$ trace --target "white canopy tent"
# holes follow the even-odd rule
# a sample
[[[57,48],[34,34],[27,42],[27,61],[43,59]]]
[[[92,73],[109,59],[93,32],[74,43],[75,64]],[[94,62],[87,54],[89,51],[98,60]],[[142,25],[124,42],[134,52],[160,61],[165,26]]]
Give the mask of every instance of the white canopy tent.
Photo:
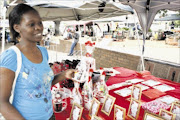
[[[124,15],[133,13],[133,9],[127,5],[124,5],[120,3],[105,3],[105,6],[103,6],[103,2],[101,0],[85,1],[75,1],[71,3],[71,1],[67,1],[65,2],[60,0],[56,0],[56,2],[53,1],[55,0],[50,1],[42,0],[39,1],[35,0],[24,0],[28,2],[25,3],[28,4],[37,9],[41,16],[43,20],[60,21],[66,21],[75,20],[79,21],[92,20],[102,18],[112,17]],[[14,5],[16,5],[15,3],[13,4],[8,4],[10,5],[7,11],[7,16],[11,10],[12,10]],[[103,11],[102,11],[98,9],[103,9]]]
[[[7,1],[8,0],[5,0],[5,4],[3,13],[5,14],[4,17],[4,21],[6,17],[7,19],[8,17],[8,16],[13,7],[19,3],[25,3],[30,5],[36,9],[37,9],[41,16],[43,20],[60,21],[69,21],[73,20],[80,21],[92,20],[96,19],[103,18],[118,16],[129,14],[133,13],[133,12],[132,8],[126,5],[124,5],[120,3],[105,3],[105,4],[100,0],[95,0],[87,1],[89,0],[84,1],[80,0],[81,1],[73,0],[68,1],[60,0],[35,0],[9,0],[9,5]],[[4,38],[3,36],[2,45],[2,51],[4,51],[4,47],[5,41],[4,43]],[[4,28],[3,31],[5,31],[5,28],[3,27]],[[6,9],[7,7],[7,11],[6,13]]]
[[[178,0],[119,0],[119,2],[121,2],[123,4],[131,6],[136,12],[139,19],[140,24],[142,29],[143,34],[144,38],[143,36],[143,40],[142,57],[144,53],[145,44],[145,41],[147,33],[152,23],[157,12],[160,10],[166,9],[170,10],[174,10],[175,11],[180,10],[180,1]],[[145,70],[144,65],[142,62],[142,70]]]
[[[61,0],[56,0],[57,2],[53,2],[57,4],[55,6],[52,1],[46,0],[38,0],[38,4],[36,0],[25,0],[27,4],[31,3],[36,1],[36,4],[34,3],[35,8],[40,12],[40,14],[44,20],[57,20],[61,21],[72,20],[88,20],[101,18],[118,16],[123,15],[123,11],[125,15],[132,12],[132,10],[125,9],[121,6],[122,7],[118,7],[117,4],[122,3],[122,4],[131,6],[136,12],[139,19],[140,24],[143,31],[144,39],[143,38],[144,44],[143,42],[142,56],[144,52],[145,42],[145,37],[153,21],[155,16],[158,11],[163,9],[174,10],[180,10],[180,4],[179,0],[119,0],[119,2],[115,3],[111,2],[107,2],[104,7],[102,4],[101,5],[99,4],[103,1],[107,1],[105,0],[100,0],[96,1],[92,0],[83,0],[78,1],[79,4],[73,7],[73,1],[78,2],[75,0],[71,0],[71,6],[67,5],[67,2],[63,4],[59,4]],[[10,6],[13,6],[15,2],[20,2],[25,1],[23,0],[10,0],[11,2]],[[62,12],[63,11],[64,15],[71,14],[71,17],[70,15],[68,16],[60,17],[61,13],[63,16]],[[60,11],[60,9],[56,11],[53,11],[57,8],[65,9],[64,10]],[[46,9],[49,9],[50,7],[52,11],[48,12]],[[101,11],[99,9],[103,10],[103,12],[99,12]],[[142,70],[144,70],[144,66],[143,65]],[[112,8],[112,5],[116,7]],[[89,5],[93,6],[95,7],[89,7],[91,6]],[[55,15],[59,15],[60,16],[55,16]],[[59,3],[58,5],[57,3],[58,1]],[[66,9],[67,11],[66,13],[65,11]],[[86,1],[85,2],[85,3],[82,2]],[[41,7],[45,6],[44,7],[44,8]],[[86,11],[90,10],[89,11],[89,12]],[[56,6],[59,5],[58,7]],[[3,46],[2,49],[3,51]]]
[[[125,4],[130,6],[134,9],[135,9],[136,12],[138,16],[140,22],[141,28],[142,26],[144,37],[147,33],[147,32],[149,29],[153,21],[155,16],[158,11],[164,9],[173,10],[177,11],[175,10],[180,10],[180,1],[178,0],[118,0],[123,4]]]

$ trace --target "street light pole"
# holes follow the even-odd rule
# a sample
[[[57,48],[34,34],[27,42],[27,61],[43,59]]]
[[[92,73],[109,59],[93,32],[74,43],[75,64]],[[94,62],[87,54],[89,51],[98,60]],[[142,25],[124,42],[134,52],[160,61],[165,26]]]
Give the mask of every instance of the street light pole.
[[[3,23],[2,21],[3,25],[2,36],[2,51],[1,49],[2,53],[4,51],[5,41],[5,26],[6,12],[6,7],[4,5],[2,9],[3,19]]]

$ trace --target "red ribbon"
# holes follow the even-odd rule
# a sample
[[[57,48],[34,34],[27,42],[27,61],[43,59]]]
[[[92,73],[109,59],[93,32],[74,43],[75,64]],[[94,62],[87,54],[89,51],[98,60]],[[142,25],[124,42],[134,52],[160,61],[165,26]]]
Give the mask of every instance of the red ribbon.
[[[88,40],[85,44],[86,46],[89,45],[87,46],[92,46],[96,44],[94,43],[96,42],[92,43],[89,41]]]
[[[86,53],[86,57],[91,57],[92,55],[88,53]]]

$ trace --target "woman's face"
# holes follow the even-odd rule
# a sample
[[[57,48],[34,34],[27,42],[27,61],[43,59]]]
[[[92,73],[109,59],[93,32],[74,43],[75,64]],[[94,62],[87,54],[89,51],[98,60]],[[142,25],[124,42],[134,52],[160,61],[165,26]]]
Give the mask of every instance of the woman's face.
[[[24,14],[23,15],[21,21],[19,25],[19,27],[18,27],[20,32],[19,33],[21,37],[21,41],[22,40],[33,42],[37,42],[42,40],[43,25],[40,17],[39,14],[33,11],[30,11]]]

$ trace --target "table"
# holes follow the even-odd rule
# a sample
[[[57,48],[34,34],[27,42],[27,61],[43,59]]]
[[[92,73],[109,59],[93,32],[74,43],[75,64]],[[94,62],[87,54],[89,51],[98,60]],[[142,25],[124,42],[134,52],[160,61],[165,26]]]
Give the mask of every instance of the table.
[[[123,82],[127,80],[134,79],[136,78],[146,80],[144,81],[151,79],[155,80],[167,85],[171,86],[175,88],[175,90],[173,90],[165,92],[166,94],[174,97],[180,99],[180,83],[176,83],[169,80],[158,78],[151,75],[144,75],[144,76],[133,70],[128,69],[120,67],[114,67],[114,69],[120,72],[121,72],[121,74],[114,76],[109,77],[109,78],[106,83],[108,87],[110,85]],[[127,115],[128,110],[130,102],[126,99],[131,97],[130,96],[124,97],[122,97],[114,93],[115,90],[118,90],[129,86],[125,86],[116,89],[110,90],[109,93],[111,96],[116,97],[116,99],[115,104],[116,104],[126,109],[126,120],[130,120],[130,119]],[[66,120],[70,115],[71,107],[72,106],[68,105],[67,109],[60,113],[55,113],[56,119],[59,120]],[[102,106],[101,104],[98,114],[102,119],[107,120],[113,120],[114,114],[114,106],[113,108],[109,116],[108,116],[101,112],[101,108]],[[87,120],[89,119],[88,115],[88,111],[87,110],[83,110],[82,120]],[[144,109],[142,108],[140,108],[140,113],[138,119],[138,120],[142,120],[143,118],[144,113]],[[142,95],[141,100],[144,102],[146,102],[153,101]],[[68,98],[68,103],[70,103],[69,100]],[[154,88],[150,88],[148,89],[152,89]]]

